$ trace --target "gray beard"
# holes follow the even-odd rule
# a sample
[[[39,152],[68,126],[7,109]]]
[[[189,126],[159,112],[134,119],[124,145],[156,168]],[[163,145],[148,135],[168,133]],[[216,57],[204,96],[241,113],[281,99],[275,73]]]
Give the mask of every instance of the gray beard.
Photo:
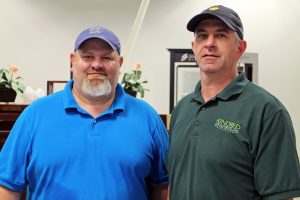
[[[110,82],[106,79],[101,81],[103,81],[103,82],[99,84],[92,84],[90,80],[84,79],[84,80],[81,87],[82,89],[83,94],[91,97],[95,97],[106,96],[110,95],[112,88]]]

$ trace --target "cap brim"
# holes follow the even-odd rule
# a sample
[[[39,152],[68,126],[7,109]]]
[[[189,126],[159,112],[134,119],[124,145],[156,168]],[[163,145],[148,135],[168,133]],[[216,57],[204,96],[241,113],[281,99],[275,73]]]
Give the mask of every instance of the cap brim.
[[[108,40],[102,37],[98,36],[94,36],[92,37],[86,38],[83,40],[77,43],[80,44],[74,49],[76,50],[80,48],[80,45],[81,47],[83,43],[90,39],[98,39],[102,40],[108,44],[109,44],[109,45],[113,50],[117,50],[118,52],[117,48],[118,47],[116,47]]]
[[[187,29],[192,32],[195,32],[196,27],[197,27],[200,22],[206,19],[215,18],[219,19],[225,23],[230,29],[235,30],[232,25],[228,23],[226,19],[217,15],[210,13],[203,13],[199,14],[195,16],[189,21],[187,25]]]

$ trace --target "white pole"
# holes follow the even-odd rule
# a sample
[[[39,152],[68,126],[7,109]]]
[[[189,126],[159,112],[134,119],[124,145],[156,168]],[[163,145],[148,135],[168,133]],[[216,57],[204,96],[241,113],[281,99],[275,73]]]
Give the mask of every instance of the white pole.
[[[142,0],[141,4],[136,17],[129,36],[128,42],[123,55],[124,59],[124,63],[126,63],[128,60],[128,58],[133,47],[140,30],[142,24],[150,2],[150,0]]]

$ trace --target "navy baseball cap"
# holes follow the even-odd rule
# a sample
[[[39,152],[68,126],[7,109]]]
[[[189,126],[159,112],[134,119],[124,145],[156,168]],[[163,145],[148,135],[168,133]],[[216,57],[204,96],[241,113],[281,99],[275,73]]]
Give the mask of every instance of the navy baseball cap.
[[[220,5],[216,5],[209,8],[203,11],[199,14],[195,16],[189,21],[187,25],[187,29],[192,32],[195,32],[195,30],[197,26],[202,20],[212,18],[217,18],[221,20],[231,29],[236,32],[241,40],[243,40],[243,32],[244,34],[242,22],[238,14],[233,10],[224,6]]]
[[[98,26],[96,27],[91,27],[86,29],[81,32],[77,38],[75,43],[74,50],[75,51],[80,48],[81,44],[82,44],[87,40],[93,38],[97,38],[102,40],[106,42],[110,45],[112,49],[116,50],[120,55],[121,51],[121,45],[119,40],[115,34],[111,31],[103,27]]]

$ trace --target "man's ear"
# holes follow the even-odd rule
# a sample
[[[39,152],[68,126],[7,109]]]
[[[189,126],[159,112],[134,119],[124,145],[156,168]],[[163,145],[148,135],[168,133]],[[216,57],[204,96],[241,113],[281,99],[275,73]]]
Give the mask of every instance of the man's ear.
[[[123,56],[121,56],[119,57],[119,61],[120,69],[123,63],[123,58],[124,60]]]
[[[238,47],[238,58],[240,58],[243,54],[245,51],[247,47],[247,42],[245,40],[241,40],[243,41],[240,41],[240,43]]]
[[[73,64],[75,57],[74,53],[71,53],[70,56],[70,70],[73,71]]]
[[[191,44],[193,53],[195,54],[194,47],[194,41],[192,41]]]

